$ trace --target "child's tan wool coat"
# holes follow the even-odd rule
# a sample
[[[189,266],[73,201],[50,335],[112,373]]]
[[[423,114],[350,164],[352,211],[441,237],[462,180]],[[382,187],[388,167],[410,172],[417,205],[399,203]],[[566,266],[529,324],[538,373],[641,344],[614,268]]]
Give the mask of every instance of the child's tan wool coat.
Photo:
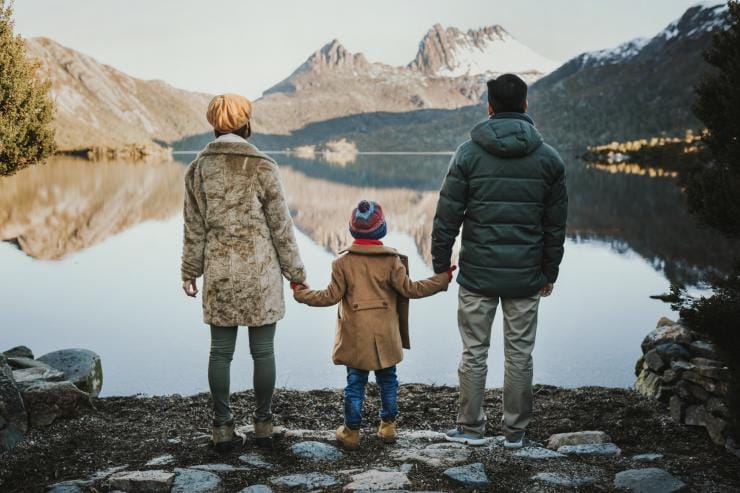
[[[404,341],[408,342],[408,327],[408,298],[423,298],[447,289],[450,276],[446,273],[437,274],[427,279],[415,282],[410,280],[401,255],[394,249],[378,245],[360,245],[354,244],[333,262],[331,283],[323,290],[295,289],[294,296],[297,301],[313,306],[329,306],[340,302],[333,353],[333,363],[363,370],[378,370],[390,367],[402,361]]]
[[[295,239],[292,220],[285,199],[276,163],[247,142],[216,142],[209,144],[189,167],[185,175],[184,242],[181,271],[183,280],[195,279],[204,274],[203,301],[204,323],[222,326],[260,326],[276,322],[284,317],[285,309],[282,276],[293,282],[300,283],[305,282],[305,272]]]

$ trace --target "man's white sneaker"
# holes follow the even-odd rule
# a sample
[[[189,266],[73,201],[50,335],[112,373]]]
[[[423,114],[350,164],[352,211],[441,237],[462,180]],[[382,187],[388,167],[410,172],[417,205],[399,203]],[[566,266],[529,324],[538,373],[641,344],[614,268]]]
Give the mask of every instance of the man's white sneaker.
[[[507,449],[520,449],[524,447],[524,439],[523,437],[518,441],[513,442],[506,439],[504,442],[503,446]]]
[[[445,437],[447,441],[466,444],[466,445],[477,446],[481,446],[486,444],[487,440],[485,437],[474,433],[466,432],[461,428],[456,428],[446,432]]]

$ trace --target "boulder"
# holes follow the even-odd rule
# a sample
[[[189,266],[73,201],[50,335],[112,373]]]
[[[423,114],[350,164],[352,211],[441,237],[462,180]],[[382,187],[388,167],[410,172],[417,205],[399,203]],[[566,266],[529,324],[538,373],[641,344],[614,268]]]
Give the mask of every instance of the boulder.
[[[62,417],[75,417],[88,412],[94,409],[88,394],[79,389],[69,381],[51,382],[37,380],[19,384],[19,388],[32,426],[46,426],[50,424],[56,419]]]
[[[644,355],[638,359],[635,365],[635,377],[639,376],[641,372],[645,369],[645,364]]]
[[[24,357],[8,357],[7,360],[8,363],[13,370],[32,368],[36,367],[47,368],[52,368],[44,363],[37,360]]]
[[[263,457],[258,454],[254,453],[247,453],[239,456],[239,460],[253,467],[260,469],[273,469],[276,467],[274,465],[266,461]]]
[[[680,374],[685,371],[691,370],[693,367],[693,365],[687,361],[681,360],[676,360],[671,362],[671,369],[679,373]]]
[[[662,357],[658,354],[657,349],[652,349],[644,354],[644,361],[647,366],[650,370],[654,372],[659,373],[666,367],[666,364]]]
[[[298,442],[291,447],[291,451],[298,457],[315,461],[336,461],[342,458],[343,454],[336,447],[322,442],[312,441]]]
[[[444,475],[451,479],[452,481],[461,485],[466,488],[483,488],[489,485],[490,481],[486,473],[485,466],[481,463],[468,464],[470,465],[454,467],[444,471]]]
[[[729,409],[724,401],[715,397],[712,397],[707,400],[706,405],[706,409],[712,413],[726,418],[730,416]]]
[[[672,325],[666,325],[658,326],[645,337],[641,345],[643,353],[646,353],[657,346],[664,343],[672,343],[688,345],[692,340],[692,336],[690,330],[681,324],[676,323]]]
[[[635,390],[639,393],[650,398],[655,398],[659,391],[662,383],[662,379],[657,374],[647,370],[644,370],[638,377],[635,383]]]
[[[300,488],[307,490],[312,490],[329,487],[337,484],[338,482],[335,477],[326,474],[315,472],[302,474],[295,474],[277,477],[270,479],[272,483],[289,489]]]
[[[655,468],[647,468],[643,469],[632,469],[615,474],[614,484],[615,488],[628,490],[637,493],[670,493],[680,491],[686,489],[686,484],[679,480],[663,469]]]
[[[720,359],[720,354],[718,348],[713,344],[709,342],[701,340],[697,340],[692,342],[688,345],[688,348],[694,355],[707,358],[714,359]]]
[[[708,392],[717,395],[726,395],[727,389],[725,382],[720,382],[711,377],[706,376],[699,372],[697,368],[685,372],[682,378],[698,385]]]
[[[675,383],[678,379],[679,378],[679,374],[678,372],[674,370],[669,368],[670,369],[667,369],[663,372],[661,377],[664,383],[669,384]]]
[[[17,384],[38,381],[47,381],[49,382],[65,380],[65,374],[50,367],[46,368],[42,367],[32,367],[30,368],[22,369],[13,371],[13,377]]]
[[[670,362],[678,360],[687,360],[691,358],[691,353],[683,345],[671,342],[656,345],[654,350],[664,360]]]
[[[206,493],[220,491],[222,481],[219,476],[211,472],[189,469],[175,468],[175,479],[170,493]]]
[[[162,455],[154,458],[145,463],[145,467],[154,467],[170,465],[176,462],[176,460],[174,456],[170,454],[165,454],[167,455]]]
[[[593,444],[567,445],[559,447],[557,451],[562,454],[580,456],[619,456],[621,453],[621,449],[613,443],[597,443]]]
[[[411,484],[406,474],[402,472],[383,471],[372,469],[362,473],[351,476],[352,482],[343,487],[344,489],[352,491],[357,490],[397,490],[405,488]]]
[[[678,423],[681,423],[684,417],[685,403],[679,396],[675,395],[670,398],[669,405],[669,409],[671,418]]]
[[[176,474],[161,470],[148,470],[146,471],[133,471],[119,472],[114,474],[108,478],[108,482],[112,489],[116,489],[123,490],[129,493],[145,492],[148,493],[164,492],[169,493]]]
[[[728,424],[725,420],[708,412],[704,415],[704,425],[710,437],[715,444],[719,445],[723,445],[726,443]]]
[[[554,450],[567,445],[594,444],[607,443],[612,441],[609,435],[602,431],[580,431],[578,432],[562,433],[551,435],[548,440],[547,447]]]
[[[8,358],[20,358],[18,357],[27,358],[32,360],[34,359],[34,355],[31,349],[25,346],[20,345],[7,350],[1,353]]]
[[[92,397],[97,397],[102,389],[103,379],[103,375],[101,359],[95,352],[84,349],[66,349],[52,352],[42,356],[38,360],[49,365],[65,374],[66,378],[76,385],[79,389],[87,393]]]
[[[730,379],[730,375],[729,368],[721,361],[698,357],[691,359],[691,362],[694,366],[693,371],[704,377],[713,379],[726,381]]]
[[[535,475],[530,478],[531,480],[546,483],[551,485],[577,489],[578,488],[592,484],[597,480],[592,477],[580,477],[570,476],[560,473],[543,472]]]
[[[7,365],[7,361],[4,355],[0,355],[0,452],[12,450],[17,444],[24,440],[25,434],[28,430],[28,416],[27,411],[18,387],[15,382],[11,368]]]

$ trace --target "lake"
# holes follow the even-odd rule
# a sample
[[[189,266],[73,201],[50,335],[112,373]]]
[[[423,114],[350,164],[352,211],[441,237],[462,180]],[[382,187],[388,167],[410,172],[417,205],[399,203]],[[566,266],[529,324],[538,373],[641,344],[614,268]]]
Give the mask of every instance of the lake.
[[[171,163],[90,162],[62,157],[0,180],[0,301],[0,349],[22,344],[30,346],[37,356],[59,348],[86,347],[101,354],[105,375],[102,395],[195,393],[207,390],[208,329],[202,322],[200,301],[184,296],[179,276],[182,227],[182,177],[187,163],[195,156],[184,154]],[[542,300],[534,367],[535,382],[570,387],[593,385],[626,387],[634,383],[634,364],[640,354],[640,342],[661,316],[675,317],[668,304],[648,298],[667,291],[671,282],[695,285],[704,274],[727,269],[733,248],[708,232],[697,229],[686,213],[681,193],[672,178],[610,172],[590,168],[576,159],[568,159],[570,214],[565,257],[553,296]],[[385,243],[409,255],[411,275],[416,279],[430,275],[430,231],[437,195],[450,156],[441,155],[360,155],[354,161],[338,163],[276,154],[297,231],[298,240],[312,287],[323,287],[328,281],[333,253],[349,242],[346,224],[351,209],[362,197],[379,201],[386,212],[390,233]],[[299,389],[343,387],[344,369],[333,366],[330,359],[336,308],[313,309],[293,302],[286,283],[287,316],[278,326],[276,349],[278,386]],[[445,293],[411,303],[411,349],[398,370],[401,381],[456,385],[461,346],[456,325],[457,286]],[[251,387],[251,366],[246,331],[241,332],[232,370],[232,390]],[[495,322],[488,386],[502,385],[501,312]]]

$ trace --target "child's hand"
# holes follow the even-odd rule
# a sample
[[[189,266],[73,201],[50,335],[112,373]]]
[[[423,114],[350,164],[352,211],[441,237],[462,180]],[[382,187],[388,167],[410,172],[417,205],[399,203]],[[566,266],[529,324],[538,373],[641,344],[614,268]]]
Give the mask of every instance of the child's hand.
[[[309,289],[308,283],[305,282],[301,284],[293,282],[291,282],[290,285],[291,289],[295,292],[296,290],[300,290]]]
[[[452,282],[454,275],[453,277],[453,273],[457,268],[457,266],[456,265],[452,265],[448,270],[449,281]]]

